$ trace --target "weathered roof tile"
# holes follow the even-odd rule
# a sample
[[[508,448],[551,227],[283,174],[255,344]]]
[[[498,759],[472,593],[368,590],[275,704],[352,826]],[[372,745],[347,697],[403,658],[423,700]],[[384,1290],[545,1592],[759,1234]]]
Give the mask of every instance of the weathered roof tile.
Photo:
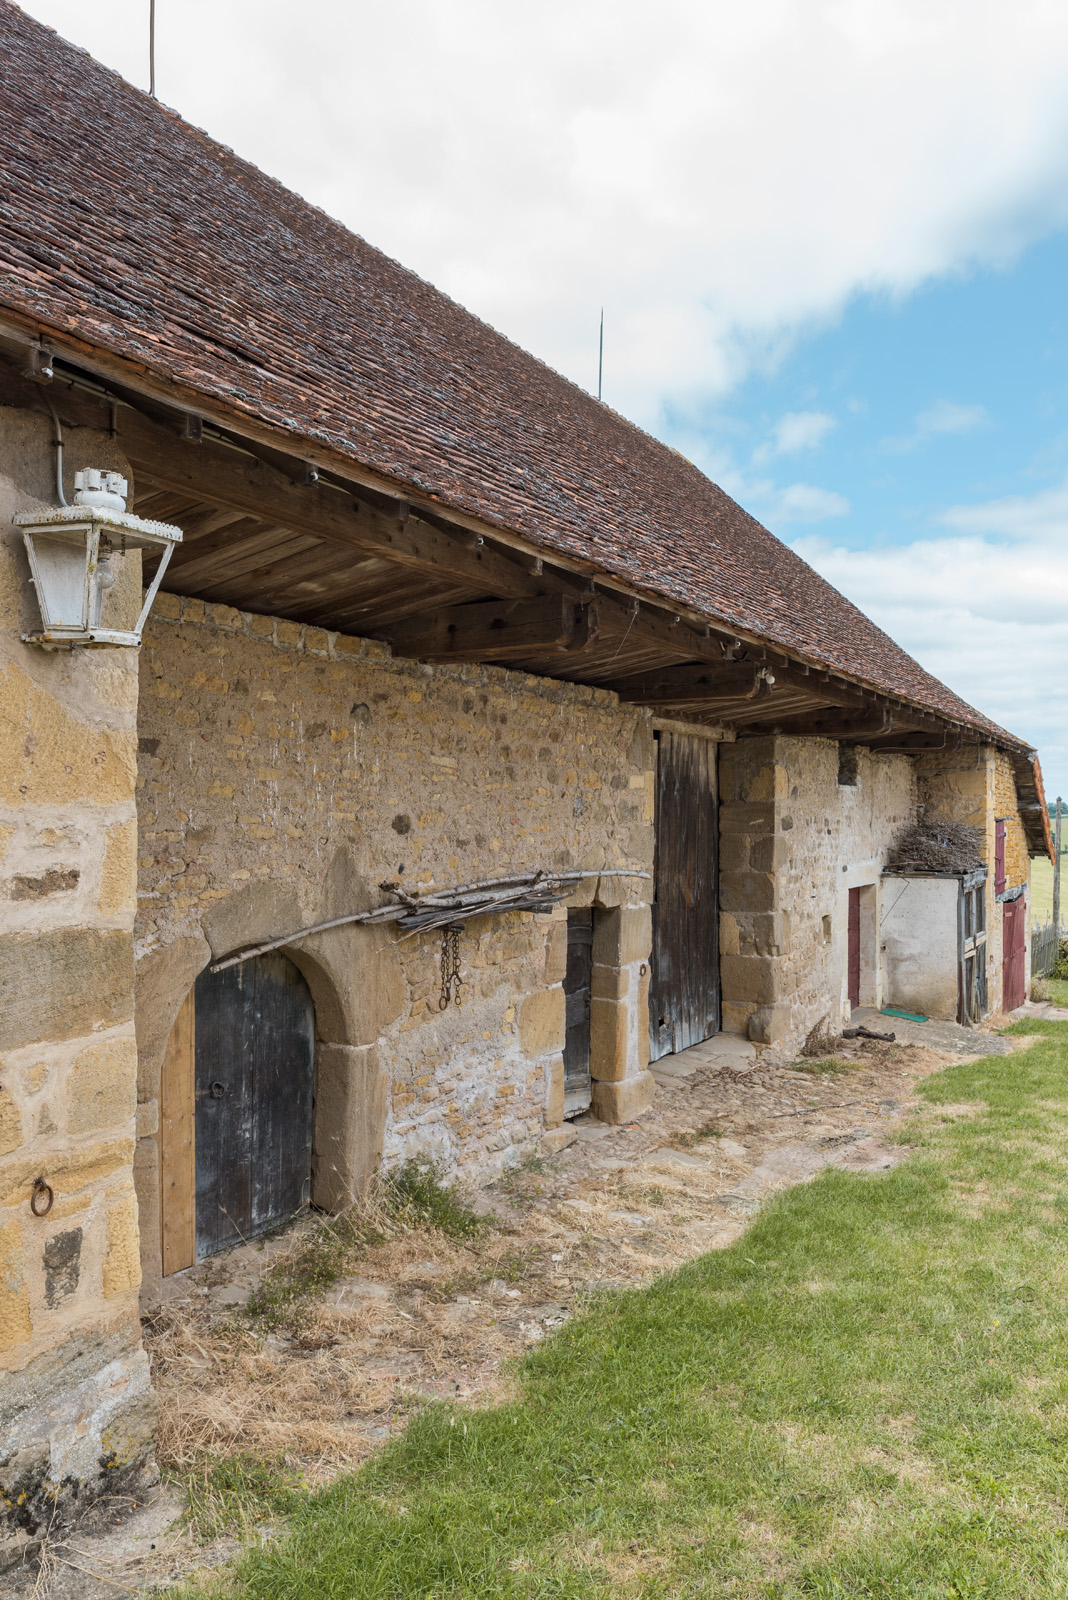
[[[328,449],[551,550],[587,561],[650,592],[936,712],[1012,740],[925,671],[859,611],[684,458],[612,412],[415,276],[16,8],[0,0],[0,304],[144,367],[194,396]]]

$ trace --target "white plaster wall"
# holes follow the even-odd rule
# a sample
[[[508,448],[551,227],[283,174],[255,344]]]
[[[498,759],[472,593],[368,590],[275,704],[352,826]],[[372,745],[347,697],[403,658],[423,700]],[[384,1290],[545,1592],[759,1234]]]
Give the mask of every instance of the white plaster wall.
[[[959,885],[957,879],[889,876],[882,885],[882,942],[887,1003],[931,1018],[956,1020],[958,1001],[957,941]]]
[[[850,888],[861,888],[861,1005],[878,1007],[889,1001],[878,936],[883,912],[883,871],[893,839],[915,814],[915,783],[909,757],[859,752],[857,785],[838,785],[838,745],[825,740],[781,740],[781,758],[785,769],[779,826],[788,853],[782,872],[781,900],[789,942],[783,965],[783,990],[790,1007],[791,1038],[801,1036],[824,1016],[832,1025],[849,1018],[848,971],[848,913]],[[824,932],[829,917],[830,937]]]

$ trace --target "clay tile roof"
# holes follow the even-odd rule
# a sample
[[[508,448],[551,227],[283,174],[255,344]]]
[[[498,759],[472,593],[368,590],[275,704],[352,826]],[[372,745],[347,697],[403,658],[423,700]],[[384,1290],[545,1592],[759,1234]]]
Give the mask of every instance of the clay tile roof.
[[[202,401],[316,445],[521,536],[541,547],[582,559],[630,584],[886,692],[1026,749],[938,681],[687,460],[618,416],[414,275],[17,9],[0,0],[0,307],[131,363]]]

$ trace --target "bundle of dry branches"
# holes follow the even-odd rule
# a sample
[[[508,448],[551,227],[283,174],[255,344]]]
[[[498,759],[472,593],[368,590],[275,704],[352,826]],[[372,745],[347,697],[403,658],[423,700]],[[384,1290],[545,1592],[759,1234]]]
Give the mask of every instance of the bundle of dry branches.
[[[921,821],[906,828],[897,838],[890,852],[887,870],[900,872],[961,873],[971,872],[983,868],[982,835],[979,829],[968,824],[939,821]]]

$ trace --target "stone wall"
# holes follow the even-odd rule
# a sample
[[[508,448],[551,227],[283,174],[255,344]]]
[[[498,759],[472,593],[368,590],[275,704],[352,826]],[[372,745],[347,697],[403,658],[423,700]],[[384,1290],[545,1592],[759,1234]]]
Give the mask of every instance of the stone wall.
[[[573,899],[601,906],[595,957],[600,969],[594,1019],[594,1101],[602,1117],[626,1117],[650,1100],[643,965],[649,959],[648,879],[614,876],[613,867],[652,872],[653,741],[651,719],[608,693],[487,667],[454,668],[394,660],[382,645],[164,594],[145,632],[139,719],[139,904],[137,942],[142,1139],[138,1158],[146,1209],[158,1183],[155,1123],[160,1059],[173,1018],[196,973],[215,956],[386,900],[379,884],[397,881],[411,891],[543,867],[578,867],[598,873]],[[346,927],[286,946],[310,983],[317,1010],[318,1066],[315,1199],[333,1205],[350,1196],[379,1164],[425,1155],[482,1182],[538,1147],[544,1131],[561,1122],[566,912],[548,917],[517,913],[471,921],[461,940],[464,1004],[439,1011],[440,933],[397,942],[394,931]]]
[[[1004,819],[1006,824],[1005,858],[1006,886],[1008,890],[1030,885],[1030,860],[1026,833],[1019,810],[1013,765],[1007,754],[994,750],[991,754],[993,767],[993,807],[995,819]]]
[[[861,1004],[882,1004],[884,979],[879,948],[883,868],[892,840],[915,813],[915,784],[910,757],[859,751],[855,785],[839,784],[839,745],[824,739],[745,738],[720,750],[723,1028],[787,1051],[802,1042],[811,1028],[824,1019],[834,1028],[848,1015],[847,932],[849,889],[861,888],[862,942]]]
[[[148,1472],[153,1409],[138,1321],[138,1221],[132,1177],[136,1068],[131,940],[135,903],[135,775],[137,655],[131,648],[45,652],[19,636],[41,625],[22,541],[10,524],[15,511],[55,505],[51,425],[44,412],[0,411],[0,1529],[0,1565],[45,1524],[63,1521],[102,1490],[136,1486]],[[67,492],[80,465],[128,469],[107,437],[72,428],[67,435]],[[139,557],[130,557],[113,592],[117,617],[136,607],[140,594]],[[51,1210],[37,1218],[29,1204],[38,1177],[55,1192]]]
[[[1010,757],[990,746],[967,746],[959,751],[927,754],[917,759],[918,797],[927,815],[965,822],[980,829],[983,841],[983,855],[988,868],[986,894],[988,1010],[999,1012],[1002,1001],[1003,950],[1003,914],[995,888],[994,873],[996,820],[1006,820],[1006,889],[1010,891],[1022,885],[1029,894],[1030,868],[1026,837],[1018,807],[1018,800]],[[1028,978],[1030,956],[1028,943]]]

